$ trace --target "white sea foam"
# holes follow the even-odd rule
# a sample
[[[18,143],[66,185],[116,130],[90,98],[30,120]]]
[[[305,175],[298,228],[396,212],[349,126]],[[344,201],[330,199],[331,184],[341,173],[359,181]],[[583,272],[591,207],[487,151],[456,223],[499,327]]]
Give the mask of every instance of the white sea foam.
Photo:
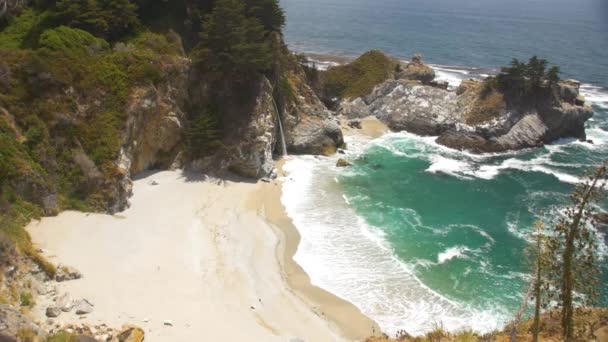
[[[608,109],[608,90],[604,89],[604,88],[588,84],[582,83],[580,89],[580,93],[584,96],[586,101],[591,103],[599,107],[604,109]]]
[[[435,142],[436,137],[420,137],[409,133],[401,132],[387,135],[374,141],[375,145],[387,149],[396,155],[411,158],[419,158],[429,160],[430,166],[425,170],[430,173],[450,175],[462,179],[482,179],[491,180],[498,176],[502,171],[511,170],[529,171],[545,173],[553,176],[562,182],[576,184],[581,181],[578,177],[557,170],[553,167],[562,167],[579,168],[584,165],[553,162],[550,157],[552,153],[560,152],[566,141],[559,142],[554,145],[546,145],[547,153],[530,160],[520,159],[520,155],[526,151],[514,151],[499,153],[478,155],[467,152],[450,149]],[[598,138],[598,146],[603,145],[604,141],[608,141],[608,133],[598,128],[590,130],[592,136]],[[409,144],[413,147],[404,152],[398,148],[400,141],[405,145]],[[496,158],[507,158],[498,164],[488,163],[489,159]],[[573,138],[566,142],[572,144],[580,143]]]
[[[465,253],[469,251],[470,251],[470,249],[464,246],[453,246],[455,247],[450,247],[448,248],[444,251],[438,254],[438,264],[442,264],[452,259],[457,258],[462,258],[466,257]]]
[[[369,225],[352,210],[343,199],[338,183],[333,180],[337,171],[333,166],[335,160],[331,158],[315,158],[307,156],[290,157],[284,167],[289,176],[284,181],[282,201],[288,214],[300,232],[301,242],[294,258],[310,276],[313,283],[355,304],[367,315],[376,320],[384,331],[391,333],[404,329],[413,334],[425,333],[433,328],[433,322],[441,322],[449,331],[470,328],[483,332],[500,328],[508,318],[508,313],[492,308],[476,308],[452,301],[435,292],[423,284],[413,273],[415,267],[432,267],[432,261],[419,260],[412,264],[405,264],[394,253],[381,230]],[[448,253],[440,258],[442,262],[458,256]]]

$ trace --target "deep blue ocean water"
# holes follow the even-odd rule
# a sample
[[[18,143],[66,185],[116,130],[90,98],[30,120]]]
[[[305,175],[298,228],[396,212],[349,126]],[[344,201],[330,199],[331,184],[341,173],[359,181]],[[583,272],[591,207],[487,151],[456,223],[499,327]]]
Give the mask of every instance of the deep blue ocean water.
[[[282,0],[288,19],[285,35],[290,48],[295,51],[354,57],[376,47],[402,59],[419,52],[432,64],[440,78],[455,86],[463,79],[495,71],[515,57],[523,59],[536,55],[560,66],[563,78],[576,78],[582,82],[581,92],[594,109],[594,117],[587,125],[587,135],[595,144],[582,143],[572,139],[563,139],[545,147],[509,153],[477,156],[437,146],[433,137],[420,137],[405,133],[392,133],[374,140],[349,136],[346,158],[353,162],[353,168],[335,168],[335,158],[292,157],[286,164],[283,203],[303,237],[295,258],[310,275],[313,282],[352,302],[389,332],[405,329],[413,334],[424,333],[438,323],[451,330],[467,328],[484,331],[501,328],[517,311],[529,280],[530,269],[523,252],[529,242],[534,220],[558,217],[582,172],[608,160],[608,1],[600,0],[384,0]],[[602,266],[608,266],[606,248],[602,243]],[[603,291],[602,305],[608,304],[608,291]]]

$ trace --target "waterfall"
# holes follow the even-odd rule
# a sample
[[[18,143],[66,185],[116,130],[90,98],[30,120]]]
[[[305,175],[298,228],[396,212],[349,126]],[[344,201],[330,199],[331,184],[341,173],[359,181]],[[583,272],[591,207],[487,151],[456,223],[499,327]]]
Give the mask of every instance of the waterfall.
[[[287,149],[284,134],[281,116],[275,101],[273,97],[272,101],[273,101],[274,108],[277,114],[279,127],[282,151],[282,156],[287,156]]]

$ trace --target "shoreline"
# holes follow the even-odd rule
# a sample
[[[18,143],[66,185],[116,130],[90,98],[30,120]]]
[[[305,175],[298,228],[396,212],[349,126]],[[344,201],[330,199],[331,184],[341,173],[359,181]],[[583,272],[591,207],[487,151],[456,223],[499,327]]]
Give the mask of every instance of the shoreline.
[[[255,196],[251,198],[251,205],[263,212],[263,216],[272,226],[280,237],[277,249],[277,256],[281,264],[287,284],[301,300],[307,303],[316,314],[334,324],[348,340],[364,340],[369,337],[381,335],[381,331],[377,323],[365,315],[352,303],[339,297],[332,293],[312,284],[310,277],[306,272],[293,258],[297,251],[301,238],[299,232],[286,212],[281,200],[282,187],[276,186],[263,186],[257,191],[261,196]],[[285,176],[281,167],[285,160],[281,160],[276,164],[280,176]],[[253,199],[258,201],[261,197],[262,202],[253,203]]]
[[[147,341],[190,341],[199,338],[254,338],[269,340],[297,337],[317,341],[359,341],[382,334],[378,324],[363,314],[355,305],[311,283],[310,277],[293,258],[300,242],[300,235],[282,204],[282,184],[281,180],[251,182],[241,178],[215,179],[180,171],[147,172],[135,181],[131,208],[115,215],[66,211],[57,216],[31,222],[26,228],[35,243],[52,262],[77,268],[84,275],[81,279],[59,283],[53,281],[45,286],[57,288],[57,292],[39,296],[32,314],[51,328],[68,324],[108,325],[117,328],[125,324],[140,326],[145,330]],[[57,305],[56,299],[66,293],[74,300],[87,299],[94,304],[93,313],[81,316],[69,311],[48,322],[45,313],[46,308]],[[342,120],[346,135],[357,134],[375,138],[387,131],[386,127],[375,118],[361,119],[363,129],[352,129]],[[281,176],[284,160],[278,160],[276,166]],[[173,325],[169,328],[162,323],[170,319]],[[233,326],[239,326],[239,331],[231,331]]]

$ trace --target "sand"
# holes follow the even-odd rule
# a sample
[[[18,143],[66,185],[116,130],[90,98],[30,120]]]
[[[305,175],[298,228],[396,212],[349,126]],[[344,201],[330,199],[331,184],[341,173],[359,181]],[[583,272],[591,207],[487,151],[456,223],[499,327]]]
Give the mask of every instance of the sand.
[[[55,321],[63,323],[105,323],[116,328],[126,323],[144,327],[147,341],[294,341],[298,338],[308,341],[361,340],[379,330],[374,322],[367,318],[353,305],[311,285],[308,277],[292,259],[300,239],[297,231],[285,213],[280,202],[281,183],[253,183],[240,180],[217,180],[173,170],[149,174],[135,182],[131,208],[117,215],[90,214],[75,212],[65,212],[56,217],[33,222],[27,227],[34,241],[51,261],[76,267],[85,276],[81,279],[57,284],[59,293],[67,292],[75,299],[86,298],[95,305],[93,312],[82,319],[71,313],[64,313]],[[43,320],[45,307],[51,303],[51,298],[39,298],[35,313]],[[172,320],[173,327],[164,325],[164,320]]]
[[[340,117],[341,127],[344,135],[358,135],[367,137],[373,139],[378,138],[387,133],[390,132],[389,128],[382,122],[373,116],[369,116],[364,118],[356,120],[361,122],[361,129],[353,128],[349,127],[348,123],[355,120],[350,120],[344,117]]]

